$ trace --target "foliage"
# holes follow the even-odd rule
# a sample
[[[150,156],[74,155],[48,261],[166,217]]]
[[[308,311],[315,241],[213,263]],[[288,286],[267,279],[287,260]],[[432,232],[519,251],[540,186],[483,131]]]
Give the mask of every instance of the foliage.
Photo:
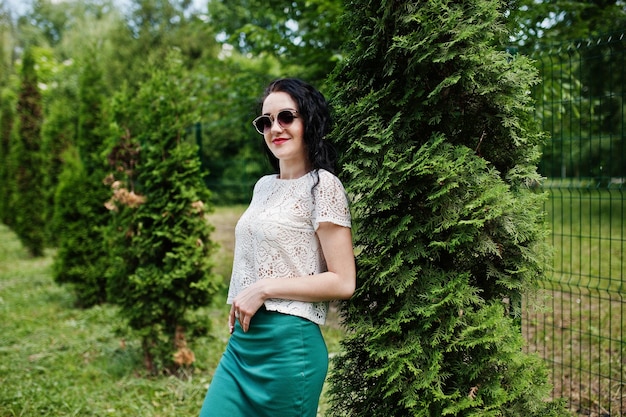
[[[21,240],[33,256],[42,256],[45,244],[45,238],[44,234],[45,226],[44,218],[45,212],[45,195],[43,187],[44,171],[44,156],[41,150],[41,135],[42,109],[41,96],[37,84],[37,76],[32,50],[28,49],[25,53],[22,66],[20,88],[17,101],[16,120],[13,137],[10,144],[10,157],[14,170],[12,177],[14,190],[9,201],[10,223]]]
[[[6,87],[9,83],[9,79],[13,72],[12,47],[15,40],[15,34],[13,20],[12,22],[10,11],[4,1],[5,0],[0,0],[0,88]]]
[[[32,10],[29,17],[29,23],[41,29],[41,33],[46,41],[46,45],[53,46],[59,43],[62,38],[64,31],[71,25],[71,21],[74,14],[65,12],[68,5],[61,6],[54,2],[42,0],[36,0],[32,2]],[[76,3],[69,3],[70,7]]]
[[[110,219],[109,213],[104,205],[109,193],[103,182],[106,175],[104,157],[104,123],[103,119],[105,98],[102,74],[97,62],[92,59],[84,62],[84,70],[80,77],[80,84],[76,145],[65,154],[63,175],[56,190],[54,227],[59,243],[54,265],[54,279],[59,283],[72,283],[78,305],[85,307],[101,303],[106,300],[106,277],[104,273],[108,259],[107,249],[103,233]]]
[[[344,324],[350,330],[343,344],[344,352],[335,358],[331,378],[332,416],[444,416],[526,416],[567,415],[559,402],[544,402],[549,392],[546,372],[538,358],[523,353],[519,322],[522,292],[541,279],[547,252],[541,207],[544,196],[534,193],[531,187],[539,178],[535,168],[543,138],[532,119],[532,103],[527,91],[538,81],[528,59],[510,56],[493,46],[502,36],[501,2],[489,0],[373,3],[352,1],[344,19],[352,36],[346,48],[353,51],[332,76],[338,124],[334,134],[344,155],[344,179],[353,198],[359,278],[357,292],[344,308]]]
[[[541,43],[545,44],[567,40],[582,40],[623,30],[626,23],[626,13],[623,0],[512,0],[509,9],[513,43],[521,47],[523,52],[529,53]]]
[[[4,1],[0,0],[0,222],[7,224],[11,222],[11,213],[9,209],[9,203],[12,199],[11,194],[13,187],[13,162],[10,158],[10,150],[11,134],[14,122],[18,83],[13,70],[15,64],[11,58],[11,52],[14,40],[14,26],[8,9]]]
[[[59,64],[50,56],[46,61],[50,67],[54,65],[48,80],[39,81],[47,89],[43,92],[44,112],[41,131],[42,149],[45,156],[45,173],[44,177],[45,199],[46,242],[50,246],[55,246],[59,244],[58,238],[59,234],[58,223],[54,222],[55,198],[60,175],[64,168],[63,153],[76,142],[77,113],[75,104],[78,98],[75,71],[70,65]]]
[[[545,149],[541,164],[541,174],[553,178],[593,178],[596,184],[608,185],[612,178],[626,178],[626,168],[622,162],[625,140],[622,134],[626,109],[624,105],[624,89],[621,71],[624,64],[621,60],[623,53],[618,39],[599,38],[588,42],[564,45],[567,49],[545,53],[540,52],[534,57],[545,81],[533,91],[537,99],[536,117],[541,121],[543,129],[551,133],[551,141]]]
[[[15,97],[11,89],[3,88],[0,92],[0,222],[9,224],[11,220],[11,214],[9,211],[9,202],[12,200],[11,193],[12,188],[10,178],[12,178],[13,166],[10,156],[11,133],[13,128],[15,107]]]
[[[207,60],[213,59],[217,55],[218,47],[212,25],[208,25],[196,15],[187,11],[191,3],[187,0],[164,1],[160,0],[132,0],[127,8],[128,12],[125,18],[125,25],[109,32],[110,40],[114,47],[108,51],[110,56],[105,73],[111,80],[111,85],[115,88],[125,83],[132,89],[151,76],[145,60],[163,61],[171,48],[179,49],[186,68],[191,69]]]
[[[623,149],[622,120],[625,107],[623,100],[623,44],[620,40],[626,24],[626,14],[622,1],[608,0],[580,1],[565,1],[557,0],[537,2],[528,0],[517,0],[510,11],[510,25],[513,29],[512,43],[522,53],[532,55],[540,72],[543,83],[532,90],[537,102],[537,117],[542,121],[542,128],[552,133],[552,140],[546,148],[541,165],[542,174],[552,177],[591,177],[605,182],[608,177],[624,177],[626,172],[619,160],[620,152],[615,150]],[[589,142],[582,140],[589,137]]]
[[[102,215],[94,209],[100,207],[105,212],[103,203],[108,192],[100,180],[100,190],[93,188],[93,175],[88,173],[76,149],[72,147],[64,152],[64,167],[56,192],[54,221],[57,225],[59,247],[54,260],[53,271],[55,281],[60,284],[70,283],[76,298],[76,304],[83,307],[89,307],[106,301],[106,282],[104,274],[107,258],[104,248],[102,232]]]
[[[153,373],[189,366],[194,362],[193,353],[187,348],[185,335],[194,328],[187,313],[208,304],[218,288],[219,277],[211,273],[214,245],[210,239],[211,228],[206,217],[211,208],[210,193],[202,182],[196,144],[185,138],[185,129],[196,120],[194,84],[183,69],[180,55],[172,51],[165,64],[153,63],[151,67],[152,78],[141,85],[137,95],[118,97],[115,109],[115,145],[109,157],[115,169],[110,183],[114,194],[108,204],[115,218],[111,231],[111,252],[114,257],[108,279],[108,300],[120,306],[120,313],[141,337],[146,366]]]
[[[298,76],[320,86],[341,57],[341,46],[346,38],[345,32],[336,23],[343,12],[342,2],[335,0],[293,1],[288,4],[280,1],[244,0],[209,1],[209,10],[212,21],[218,31],[225,34],[227,42],[242,53],[257,56],[268,54],[277,58],[287,67],[291,68],[291,76]]]
[[[9,166],[9,153],[10,135],[12,130],[15,107],[15,99],[16,95],[15,90],[11,84],[12,67],[13,63],[11,59],[11,45],[13,38],[13,25],[10,18],[10,14],[3,0],[0,0],[0,222],[8,222],[8,201],[10,200],[9,191],[7,184],[10,177]]]
[[[270,57],[262,59],[252,59],[231,51],[216,62],[211,63],[198,68],[201,83],[199,105],[201,123],[194,127],[193,133],[197,136],[207,186],[211,189],[216,204],[222,205],[236,203],[247,204],[251,197],[252,188],[257,179],[271,170],[263,150],[264,140],[252,127],[251,121],[256,115],[258,98],[269,81],[279,76],[280,66],[276,60]]]

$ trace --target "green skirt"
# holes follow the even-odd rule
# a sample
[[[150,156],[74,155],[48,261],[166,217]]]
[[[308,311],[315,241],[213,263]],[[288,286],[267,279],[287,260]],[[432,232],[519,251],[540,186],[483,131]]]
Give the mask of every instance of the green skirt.
[[[316,417],[319,399],[328,368],[328,355],[326,346],[318,325],[304,318],[268,311],[263,307],[253,316],[248,333],[244,333],[238,322],[213,377],[200,413],[200,417]]]

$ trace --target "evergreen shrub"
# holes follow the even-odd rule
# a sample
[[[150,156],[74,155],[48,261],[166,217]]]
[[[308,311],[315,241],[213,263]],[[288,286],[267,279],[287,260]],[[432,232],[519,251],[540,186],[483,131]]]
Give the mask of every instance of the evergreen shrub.
[[[353,202],[355,243],[357,249],[358,285],[354,297],[343,306],[342,315],[347,331],[341,354],[334,358],[330,378],[331,416],[566,416],[562,401],[548,401],[550,390],[546,370],[538,357],[525,354],[519,321],[522,294],[541,280],[548,251],[542,211],[543,196],[532,189],[540,179],[535,169],[544,137],[533,120],[529,89],[538,81],[532,65],[525,57],[508,55],[499,44],[506,36],[502,24],[504,3],[495,0],[370,2],[357,0],[348,3],[344,22],[353,35],[346,49],[351,51],[331,77],[337,122],[334,133],[343,157],[343,178]]]
[[[75,120],[78,127],[74,145],[63,156],[63,170],[58,179],[58,184],[55,188],[54,215],[49,229],[53,231],[58,243],[58,250],[55,256],[53,273],[56,282],[70,284],[74,292],[76,304],[82,307],[89,307],[106,301],[106,271],[110,259],[105,236],[111,216],[105,205],[110,196],[110,188],[104,184],[108,168],[105,154],[106,147],[105,140],[108,123],[105,110],[106,96],[104,90],[101,70],[93,57],[84,61],[84,68],[79,78],[78,111],[64,117],[57,114],[52,119],[61,121],[71,116]],[[54,128],[54,123],[50,123],[50,130],[57,133],[58,141],[70,133],[60,128]]]
[[[109,256],[104,251],[106,245],[102,234],[106,224],[103,219],[108,220],[109,214],[104,205],[108,191],[102,182],[102,178],[86,171],[76,148],[72,147],[64,153],[64,168],[59,178],[59,184],[56,189],[54,222],[59,244],[54,260],[53,275],[57,283],[70,285],[75,297],[77,306],[90,307],[106,301],[106,277],[105,272]]]
[[[34,59],[31,48],[27,48],[24,53],[20,78],[20,86],[17,99],[16,118],[9,147],[11,165],[12,169],[10,181],[9,222],[23,244],[34,257],[43,256],[45,245],[45,202],[44,179],[45,159],[41,148],[42,100],[38,85],[38,79]]]
[[[4,88],[0,89],[0,221],[8,225],[11,223],[11,214],[9,210],[9,203],[11,199],[11,192],[12,174],[13,170],[10,158],[10,150],[11,134],[14,122],[15,105],[16,97],[11,88]]]
[[[113,215],[109,238],[112,258],[108,275],[108,300],[120,306],[121,315],[141,338],[146,366],[151,373],[182,370],[193,364],[194,355],[187,343],[187,337],[194,332],[189,313],[208,304],[219,287],[222,278],[212,273],[212,261],[215,245],[210,239],[211,227],[206,217],[212,208],[210,191],[204,186],[196,141],[185,137],[185,129],[197,121],[193,80],[187,76],[177,53],[172,52],[164,64],[152,64],[152,77],[142,84],[136,94],[124,93],[117,97],[114,112],[115,143],[109,158],[115,169],[109,181],[114,194],[107,204]]]

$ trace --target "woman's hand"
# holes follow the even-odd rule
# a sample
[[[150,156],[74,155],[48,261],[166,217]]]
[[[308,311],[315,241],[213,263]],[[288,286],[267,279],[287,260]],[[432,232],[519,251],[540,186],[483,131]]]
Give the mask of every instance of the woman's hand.
[[[231,334],[234,330],[234,325],[236,320],[238,319],[244,332],[249,331],[250,322],[252,318],[263,304],[265,300],[264,284],[264,280],[260,280],[241,291],[233,301],[230,311],[229,318],[229,326]]]

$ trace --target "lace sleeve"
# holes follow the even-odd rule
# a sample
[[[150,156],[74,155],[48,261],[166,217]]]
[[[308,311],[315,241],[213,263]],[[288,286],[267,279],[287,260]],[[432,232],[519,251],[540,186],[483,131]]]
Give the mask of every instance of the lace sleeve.
[[[319,183],[315,189],[314,194],[315,198],[314,203],[314,207],[313,225],[315,230],[319,228],[319,223],[326,222],[330,222],[342,226],[351,227],[351,218],[348,200],[346,192],[342,184],[339,179],[328,171],[319,170]]]

